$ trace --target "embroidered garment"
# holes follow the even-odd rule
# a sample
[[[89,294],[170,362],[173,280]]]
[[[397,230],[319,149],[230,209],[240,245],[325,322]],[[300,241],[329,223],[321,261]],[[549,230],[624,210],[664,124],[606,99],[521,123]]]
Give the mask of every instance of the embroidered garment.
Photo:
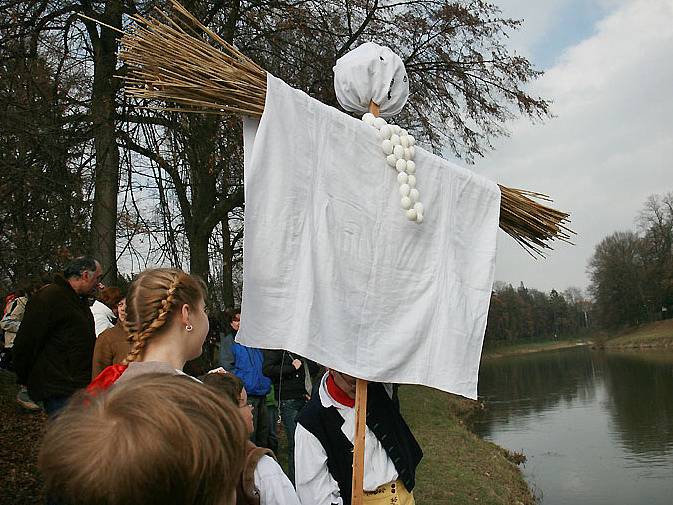
[[[416,182],[426,209],[423,223],[410,222],[401,209],[396,170],[387,165],[375,128],[315,100],[269,75],[264,113],[260,121],[245,121],[245,189],[246,197],[242,315],[237,341],[249,346],[270,349],[286,349],[347,374],[372,381],[423,384],[476,399],[477,374],[493,279],[500,199],[498,185],[416,147]]]

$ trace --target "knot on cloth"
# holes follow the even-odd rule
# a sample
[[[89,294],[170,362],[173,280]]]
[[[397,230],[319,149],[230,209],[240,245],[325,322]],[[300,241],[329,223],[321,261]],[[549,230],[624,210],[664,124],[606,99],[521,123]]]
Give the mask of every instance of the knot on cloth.
[[[386,117],[392,116],[400,112],[406,103],[409,93],[408,77],[402,59],[389,48],[372,42],[366,42],[338,59],[333,69],[334,73],[334,85],[337,99],[343,108],[351,112],[365,113],[369,110],[370,101],[375,102],[380,108],[380,115]]]

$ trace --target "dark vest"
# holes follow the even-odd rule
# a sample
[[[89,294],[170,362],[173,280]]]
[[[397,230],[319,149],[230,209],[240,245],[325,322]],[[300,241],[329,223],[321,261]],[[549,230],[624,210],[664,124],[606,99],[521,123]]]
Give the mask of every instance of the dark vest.
[[[415,470],[423,455],[422,451],[399,411],[381,384],[373,382],[368,384],[367,412],[366,425],[374,434],[395,466],[400,479],[411,492],[415,485]],[[319,394],[315,394],[298,416],[297,421],[319,441],[326,452],[328,471],[337,482],[344,505],[350,505],[352,488],[352,457],[353,445],[341,430],[344,420],[335,407],[323,407],[319,398]]]

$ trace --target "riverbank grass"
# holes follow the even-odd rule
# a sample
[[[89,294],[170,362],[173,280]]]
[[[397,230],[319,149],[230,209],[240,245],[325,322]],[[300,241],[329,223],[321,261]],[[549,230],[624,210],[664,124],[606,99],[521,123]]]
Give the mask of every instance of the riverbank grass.
[[[400,391],[400,401],[403,414],[424,451],[424,457],[417,472],[416,486],[414,493],[417,503],[425,505],[464,505],[476,503],[498,505],[534,505],[534,499],[518,467],[507,459],[516,457],[496,445],[481,439],[468,430],[462,421],[456,415],[456,411],[464,414],[472,408],[480,408],[479,404],[432,389],[419,386],[401,386]]]
[[[604,348],[613,349],[644,348],[673,348],[673,319],[669,319],[648,324],[627,330],[621,334],[607,340],[603,344]]]
[[[587,339],[577,338],[578,339],[558,340],[551,340],[536,342],[531,342],[486,348],[483,350],[482,359],[492,359],[506,356],[527,354],[531,353],[563,349],[587,345],[591,345],[592,341]]]

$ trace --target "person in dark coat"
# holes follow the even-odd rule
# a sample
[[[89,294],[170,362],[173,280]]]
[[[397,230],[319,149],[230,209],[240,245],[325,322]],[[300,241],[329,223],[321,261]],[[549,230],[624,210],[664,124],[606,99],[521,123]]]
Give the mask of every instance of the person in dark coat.
[[[225,330],[222,334],[219,345],[219,365],[229,372],[233,373],[235,366],[235,360],[233,350],[233,346],[235,338],[240,326],[240,307],[228,308],[224,313],[224,317],[226,322],[226,326]]]
[[[27,384],[29,396],[36,401],[42,401],[46,412],[51,416],[60,410],[77,390],[86,387],[91,378],[92,357],[96,339],[93,316],[89,308],[87,297],[92,294],[98,285],[102,272],[99,262],[89,257],[80,257],[67,264],[62,277],[57,277],[54,282],[43,287],[28,302],[23,319],[14,343],[14,360],[18,384]]]
[[[263,372],[273,382],[276,399],[279,405],[281,419],[287,436],[288,446],[288,476],[294,485],[294,436],[296,425],[296,417],[309,399],[312,389],[312,378],[320,369],[319,365],[296,354],[282,350],[265,350]]]

